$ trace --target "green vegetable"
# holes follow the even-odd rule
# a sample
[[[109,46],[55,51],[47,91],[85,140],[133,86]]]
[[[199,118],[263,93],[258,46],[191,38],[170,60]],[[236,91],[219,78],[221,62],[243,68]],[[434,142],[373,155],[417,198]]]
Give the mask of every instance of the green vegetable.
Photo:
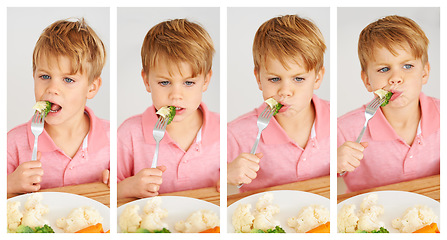
[[[42,227],[36,227],[34,230],[35,233],[54,233],[54,230],[48,225],[46,224]]]
[[[16,229],[16,233],[34,233],[34,231],[31,227],[23,225],[21,225]]]
[[[390,232],[386,229],[382,227],[381,226],[379,230],[373,230],[370,232],[369,232],[365,230],[357,230],[356,233],[388,233]]]
[[[285,233],[284,228],[283,230],[280,226],[276,226],[276,227],[272,229],[268,229],[264,231],[264,230],[259,229],[255,229],[251,230],[251,233]]]
[[[281,103],[278,103],[274,106],[273,111],[273,116],[276,115],[283,106]]]
[[[388,92],[385,96],[385,98],[384,96],[385,100],[382,104],[381,106],[383,107],[387,105],[393,94],[392,92]]]
[[[144,228],[141,228],[137,229],[136,233],[171,233],[168,229],[164,228],[160,230],[155,230],[152,232]]]
[[[170,110],[170,114],[166,117],[168,117],[168,123],[166,124],[170,124],[174,118],[176,113],[176,108],[174,106],[170,106],[168,107]]]
[[[32,107],[37,111],[38,111],[44,115],[45,117],[49,113],[51,109],[51,105],[53,105],[48,101],[39,101]]]

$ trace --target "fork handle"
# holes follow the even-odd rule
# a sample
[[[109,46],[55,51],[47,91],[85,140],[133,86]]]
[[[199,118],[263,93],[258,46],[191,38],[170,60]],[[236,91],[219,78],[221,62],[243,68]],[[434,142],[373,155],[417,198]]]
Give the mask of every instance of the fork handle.
[[[360,143],[362,138],[367,126],[368,121],[365,121],[365,123],[360,134],[359,135],[356,141],[356,143]]]
[[[255,154],[258,146],[261,134],[261,131],[258,131],[258,136],[257,134],[256,140],[252,148],[250,153],[253,154]]]
[[[151,166],[151,168],[156,168],[157,166],[158,159],[159,147],[159,141],[156,142],[156,147],[154,155]]]
[[[37,150],[38,140],[38,136],[35,136],[34,147],[33,146],[32,159],[30,160],[35,161],[37,160]]]

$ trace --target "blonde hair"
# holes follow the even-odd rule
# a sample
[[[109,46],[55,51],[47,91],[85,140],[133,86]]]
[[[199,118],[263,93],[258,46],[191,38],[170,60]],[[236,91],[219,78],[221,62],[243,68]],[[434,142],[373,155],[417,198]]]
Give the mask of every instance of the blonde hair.
[[[358,54],[362,69],[362,71],[366,71],[367,67],[367,61],[374,58],[374,49],[384,47],[390,51],[393,55],[397,55],[395,49],[398,45],[403,48],[408,45],[410,48],[411,52],[416,59],[421,59],[424,65],[428,60],[428,53],[427,53],[429,41],[425,34],[418,24],[408,18],[400,16],[392,15],[380,19],[370,24],[362,30],[359,37],[358,48]]]
[[[104,45],[100,38],[97,35],[87,24],[83,18],[81,19],[74,19],[77,21],[72,21],[72,19],[60,20],[55,22],[45,29],[39,38],[35,46],[33,54],[33,72],[35,72],[37,63],[41,57],[58,57],[62,56],[70,58],[71,63],[71,74],[75,74],[78,72],[87,73],[90,84],[95,78],[100,76],[106,60],[106,53]]]
[[[168,63],[173,63],[178,65],[181,62],[186,62],[192,67],[193,77],[203,73],[206,74],[211,70],[213,54],[215,52],[212,39],[204,28],[197,24],[184,19],[175,19],[173,20],[165,21],[158,24],[151,28],[146,35],[141,50],[142,64],[144,72],[148,74],[151,67],[154,67],[158,61],[162,60]]]
[[[261,25],[255,35],[253,46],[253,56],[255,69],[259,70],[261,66],[265,64],[267,57],[272,57],[280,61],[283,66],[287,68],[286,59],[291,57],[298,63],[303,61],[305,69],[309,71],[313,70],[318,71],[322,68],[324,61],[324,54],[326,47],[322,33],[314,23],[309,20],[293,15],[286,15],[270,19]]]

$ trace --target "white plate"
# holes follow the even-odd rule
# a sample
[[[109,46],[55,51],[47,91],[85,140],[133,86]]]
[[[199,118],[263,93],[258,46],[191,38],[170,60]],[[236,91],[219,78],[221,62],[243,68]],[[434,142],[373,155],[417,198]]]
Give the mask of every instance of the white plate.
[[[106,231],[110,229],[110,209],[103,204],[95,200],[82,196],[74,194],[59,192],[39,192],[42,196],[41,204],[48,206],[49,209],[47,214],[42,217],[48,221],[48,225],[51,226],[56,233],[63,233],[63,230],[57,227],[56,222],[59,218],[68,216],[69,213],[75,208],[81,207],[88,206],[92,207],[97,210],[103,218],[103,223],[102,221],[103,229]],[[23,212],[25,203],[30,195],[35,193],[30,193],[21,195],[8,199],[8,201],[17,201],[21,203],[21,209]]]
[[[359,195],[352,197],[341,202],[337,206],[337,211],[338,213],[344,204],[356,204],[356,210],[360,210],[360,205],[364,198],[369,194],[374,193],[378,195],[377,205],[382,205],[384,208],[384,214],[379,217],[380,221],[384,222],[385,228],[391,233],[398,233],[399,231],[393,228],[391,223],[395,218],[402,217],[407,209],[416,205],[425,205],[431,208],[438,217],[436,222],[439,229],[440,225],[440,203],[434,199],[418,194],[410,192],[400,191],[380,191],[376,192],[372,192]]]
[[[176,196],[158,196],[162,199],[161,208],[168,210],[168,216],[164,220],[168,225],[168,230],[173,233],[177,232],[174,227],[177,222],[186,220],[193,212],[200,210],[210,210],[214,212],[219,217],[220,213],[219,206],[216,205],[209,202],[193,198],[184,197]],[[136,205],[140,206],[140,215],[143,215],[143,210],[149,198],[145,198],[130,202],[119,207],[117,211],[117,229],[118,233],[122,232],[119,223],[119,219],[121,214],[128,205]]]
[[[326,207],[329,211],[330,207],[330,200],[322,196],[307,192],[300,191],[286,190],[281,190],[277,191],[268,191],[273,194],[273,204],[279,205],[280,212],[274,216],[280,223],[280,226],[284,229],[286,233],[295,233],[296,231],[288,226],[287,219],[291,217],[297,216],[299,211],[304,207],[316,204]],[[239,200],[230,205],[227,210],[228,215],[227,220],[227,226],[229,234],[235,232],[232,222],[232,217],[235,210],[240,204],[245,204],[250,203],[252,206],[252,210],[255,209],[256,202],[260,199],[259,198],[267,192],[261,192],[263,193],[254,194]]]

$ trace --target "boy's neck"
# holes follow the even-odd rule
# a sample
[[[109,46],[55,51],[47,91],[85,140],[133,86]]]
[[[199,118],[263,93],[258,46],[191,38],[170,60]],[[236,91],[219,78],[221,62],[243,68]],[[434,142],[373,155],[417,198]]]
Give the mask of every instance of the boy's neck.
[[[417,129],[421,118],[421,110],[420,106],[419,101],[414,104],[409,105],[404,108],[382,108],[382,111],[385,117],[391,126],[399,136],[403,138],[408,145],[412,144],[417,133]]]
[[[88,133],[90,128],[90,121],[88,116],[83,111],[83,114],[76,118],[72,118],[68,121],[58,125],[51,125],[45,124],[45,130],[57,145],[62,148],[63,140],[67,140],[67,142],[71,142],[73,138],[78,140],[82,139],[80,143],[81,144],[83,140]]]
[[[312,100],[308,108],[292,117],[288,117],[274,116],[279,124],[284,130],[290,138],[294,140],[300,147],[305,148],[309,139],[312,127],[314,123],[315,119],[315,109]]]
[[[179,146],[181,148],[186,152],[192,144],[199,130],[202,126],[203,122],[203,115],[202,110],[198,109],[187,118],[179,122],[172,122],[168,125],[166,129],[170,136]]]

